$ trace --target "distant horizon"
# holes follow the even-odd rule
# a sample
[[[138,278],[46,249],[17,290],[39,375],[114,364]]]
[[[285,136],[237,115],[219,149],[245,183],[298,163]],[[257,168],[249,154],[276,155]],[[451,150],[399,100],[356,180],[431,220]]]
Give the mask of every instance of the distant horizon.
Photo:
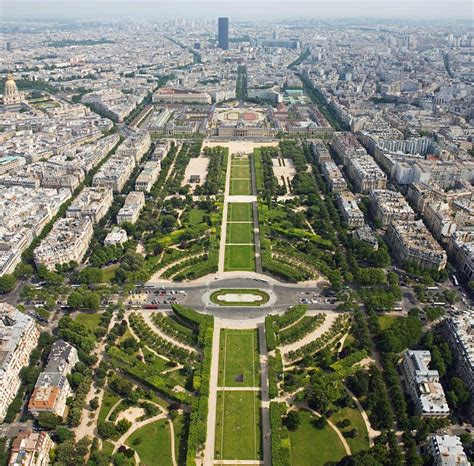
[[[305,19],[339,19],[436,20],[456,20],[473,21],[473,4],[468,1],[434,1],[428,0],[394,1],[388,0],[356,1],[338,0],[328,1],[324,0],[290,2],[262,0],[256,2],[224,0],[220,1],[171,1],[152,0],[135,2],[110,0],[89,1],[73,0],[54,1],[9,0],[0,2],[0,13],[3,20],[39,19],[43,20],[100,19],[210,19],[225,16],[235,20],[263,19],[276,20],[286,19],[290,20]]]

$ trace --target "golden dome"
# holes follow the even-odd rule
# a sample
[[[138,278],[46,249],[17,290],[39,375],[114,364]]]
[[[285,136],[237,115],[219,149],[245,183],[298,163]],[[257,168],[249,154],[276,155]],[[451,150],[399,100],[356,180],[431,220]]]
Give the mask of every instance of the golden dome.
[[[9,73],[5,82],[4,95],[8,95],[17,94],[18,90],[15,82],[11,73]]]

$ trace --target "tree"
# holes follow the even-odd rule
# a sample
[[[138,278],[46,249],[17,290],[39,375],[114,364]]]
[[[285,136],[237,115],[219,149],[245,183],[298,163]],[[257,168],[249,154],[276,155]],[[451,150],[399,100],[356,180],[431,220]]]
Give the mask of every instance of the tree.
[[[95,397],[89,401],[89,405],[91,409],[92,410],[96,410],[99,406],[99,404],[98,397]]]
[[[74,435],[72,431],[68,428],[64,426],[58,425],[56,428],[56,436],[58,440],[59,444],[69,440],[73,439]]]
[[[14,276],[9,274],[6,274],[0,277],[0,294],[5,294],[10,292],[14,289],[16,284],[16,280]]]
[[[462,379],[457,377],[453,377],[451,381],[451,387],[448,391],[446,395],[447,395],[447,399],[454,408],[458,408],[464,405],[468,402],[470,397],[470,393],[468,388]]]
[[[84,284],[91,285],[97,284],[103,282],[103,273],[101,269],[96,267],[86,267],[79,273],[78,280],[79,282]]]
[[[44,429],[49,430],[55,429],[62,421],[61,417],[57,416],[53,413],[47,412],[41,412],[38,417],[38,422],[40,426]]]
[[[23,262],[21,262],[16,268],[14,274],[17,278],[23,278],[23,279],[31,277],[33,274],[33,268],[30,264]]]
[[[295,410],[290,410],[287,414],[284,420],[284,425],[291,431],[296,431],[300,425],[300,418],[299,411]]]

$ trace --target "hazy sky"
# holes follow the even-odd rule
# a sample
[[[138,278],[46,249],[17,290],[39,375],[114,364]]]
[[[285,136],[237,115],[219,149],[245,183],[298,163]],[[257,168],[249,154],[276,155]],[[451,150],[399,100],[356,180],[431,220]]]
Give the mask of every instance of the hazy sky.
[[[202,17],[216,17],[224,15],[236,18],[333,17],[352,17],[429,18],[450,18],[473,19],[474,0],[368,0],[363,1],[355,0],[296,0],[278,1],[266,0],[248,1],[222,0],[218,1],[160,0],[131,1],[119,0],[69,0],[53,1],[31,0],[0,0],[0,17],[6,18],[23,17],[39,17],[92,18],[96,17],[125,18]]]

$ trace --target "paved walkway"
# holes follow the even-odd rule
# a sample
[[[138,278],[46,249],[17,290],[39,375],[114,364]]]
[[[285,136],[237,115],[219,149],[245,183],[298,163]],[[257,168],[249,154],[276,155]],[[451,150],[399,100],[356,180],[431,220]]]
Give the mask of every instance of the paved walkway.
[[[259,340],[261,381],[261,390],[262,408],[261,413],[262,419],[261,423],[262,427],[263,459],[263,464],[267,466],[272,466],[271,449],[271,432],[269,406],[270,402],[269,393],[268,364],[268,353],[266,345],[265,332],[264,324],[260,324],[258,327]]]
[[[208,411],[207,424],[207,433],[204,454],[203,466],[211,466],[214,461],[215,429],[216,425],[217,394],[219,362],[220,324],[220,320],[214,317],[214,326],[212,346],[212,354],[210,371],[209,386]]]

